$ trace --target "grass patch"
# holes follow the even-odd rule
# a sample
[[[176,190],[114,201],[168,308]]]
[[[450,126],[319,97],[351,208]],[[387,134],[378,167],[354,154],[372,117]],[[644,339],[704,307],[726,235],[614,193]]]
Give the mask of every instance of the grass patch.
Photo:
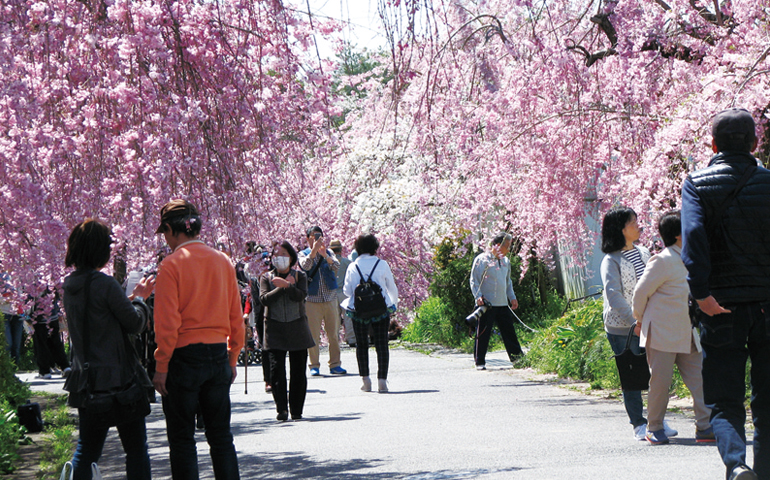
[[[46,434],[42,442],[43,446],[43,451],[40,458],[40,471],[37,477],[42,480],[57,479],[65,463],[71,460],[75,448],[76,428],[76,417],[70,413],[70,409],[66,404],[67,395],[53,395],[49,407],[44,410],[43,417],[46,427]]]

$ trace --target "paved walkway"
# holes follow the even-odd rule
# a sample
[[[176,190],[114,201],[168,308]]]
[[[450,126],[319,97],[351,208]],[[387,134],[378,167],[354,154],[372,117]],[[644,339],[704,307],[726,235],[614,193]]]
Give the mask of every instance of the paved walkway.
[[[503,352],[490,353],[487,372],[476,372],[469,355],[453,354],[430,356],[403,349],[391,349],[390,394],[361,393],[354,351],[346,348],[342,355],[343,366],[352,374],[332,377],[322,368],[322,377],[311,377],[303,421],[276,422],[272,397],[264,392],[259,368],[249,367],[248,395],[244,393],[244,373],[242,367],[231,393],[233,404],[233,429],[242,479],[401,479],[408,480],[459,479],[601,479],[613,480],[654,479],[723,479],[725,473],[715,446],[695,444],[693,420],[682,414],[668,414],[669,422],[681,432],[668,446],[653,446],[634,440],[620,399],[607,400],[531,379],[532,371],[512,369]],[[160,405],[155,405],[147,420],[154,479],[170,479],[164,419]],[[122,450],[116,433],[111,430],[100,466],[106,479],[124,477]],[[202,479],[213,479],[205,436],[200,432],[198,445]],[[33,380],[33,388],[60,391],[62,380]],[[374,367],[376,360],[373,349],[370,354]]]

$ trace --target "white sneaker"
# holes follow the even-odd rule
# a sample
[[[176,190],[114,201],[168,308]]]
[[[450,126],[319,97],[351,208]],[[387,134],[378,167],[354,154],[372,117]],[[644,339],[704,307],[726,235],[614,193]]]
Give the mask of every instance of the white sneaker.
[[[476,370],[481,371],[486,370],[486,369],[485,365],[476,365]]]
[[[387,380],[385,379],[378,379],[378,392],[381,393],[387,393],[388,391]]]
[[[367,377],[362,377],[363,384],[361,388],[362,391],[367,392],[371,392],[371,381],[370,377],[366,376]]]
[[[635,440],[641,441],[645,441],[646,439],[646,424],[643,424],[636,427],[634,427],[634,436]]]
[[[667,437],[674,437],[678,435],[678,431],[674,429],[664,420],[663,423],[664,431]]]

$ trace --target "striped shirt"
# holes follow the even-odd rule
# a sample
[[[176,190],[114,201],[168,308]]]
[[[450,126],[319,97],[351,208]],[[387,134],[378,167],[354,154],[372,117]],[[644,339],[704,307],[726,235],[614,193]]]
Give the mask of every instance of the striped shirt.
[[[642,260],[640,252],[637,248],[633,248],[622,252],[625,258],[631,262],[634,267],[637,280],[641,277],[645,269],[645,265]]]

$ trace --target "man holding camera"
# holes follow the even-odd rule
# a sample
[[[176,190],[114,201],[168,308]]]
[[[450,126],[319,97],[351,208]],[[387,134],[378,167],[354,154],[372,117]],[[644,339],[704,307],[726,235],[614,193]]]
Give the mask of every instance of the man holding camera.
[[[329,363],[330,373],[334,375],[344,375],[348,372],[341,367],[339,337],[340,316],[337,300],[337,284],[336,273],[339,268],[340,264],[332,251],[327,248],[322,229],[316,225],[308,229],[306,233],[308,247],[299,253],[299,266],[308,274],[308,293],[306,301],[306,312],[311,333],[316,344],[308,350],[311,376],[320,376],[320,355],[319,348],[321,326],[322,322],[329,341]]]
[[[519,306],[512,286],[510,262],[507,257],[512,241],[511,234],[503,233],[493,238],[488,249],[474,259],[470,279],[470,286],[476,302],[477,308],[476,312],[481,313],[477,323],[474,350],[476,370],[486,370],[485,359],[494,322],[498,325],[506,350],[511,361],[515,361],[523,353],[514,328],[512,310]]]

